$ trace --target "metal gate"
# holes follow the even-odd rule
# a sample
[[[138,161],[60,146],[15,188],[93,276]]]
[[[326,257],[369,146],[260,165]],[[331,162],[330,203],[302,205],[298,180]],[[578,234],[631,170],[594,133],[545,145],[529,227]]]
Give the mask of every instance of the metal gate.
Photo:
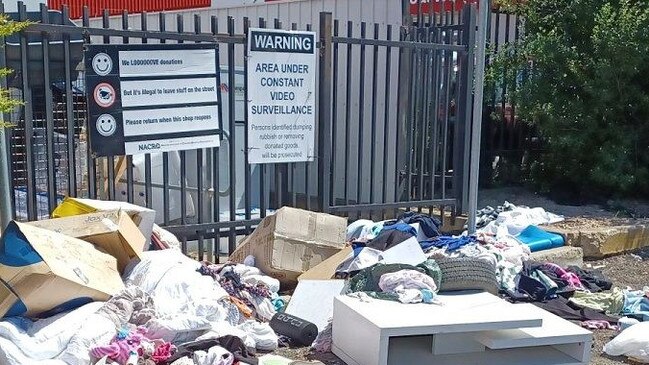
[[[395,29],[376,24],[335,22],[330,13],[320,13],[320,23],[305,28],[319,32],[319,51],[317,155],[314,162],[265,165],[247,164],[247,29],[254,24],[250,19],[189,18],[185,15],[140,14],[138,31],[130,29],[129,22],[134,20],[125,11],[121,16],[121,29],[110,29],[110,11],[103,11],[103,28],[90,27],[90,14],[86,7],[80,25],[71,22],[66,6],[59,12],[42,7],[38,14],[27,13],[21,3],[15,19],[36,21],[28,29],[0,42],[0,66],[8,65],[15,71],[2,81],[25,105],[3,119],[14,126],[5,130],[10,178],[11,217],[23,220],[45,219],[64,196],[122,200],[157,209],[157,221],[182,239],[184,251],[213,261],[235,249],[237,236],[249,233],[266,215],[285,205],[349,216],[378,219],[391,216],[406,208],[453,216],[466,211],[468,196],[468,167],[473,96],[473,80],[476,15],[475,7],[467,5],[457,16],[438,16],[417,25]],[[166,43],[218,43],[221,62],[221,121],[223,136],[221,148],[137,156],[94,158],[87,147],[82,45],[98,43]],[[260,17],[253,26],[296,29],[298,24],[283,24],[275,18],[271,25]]]

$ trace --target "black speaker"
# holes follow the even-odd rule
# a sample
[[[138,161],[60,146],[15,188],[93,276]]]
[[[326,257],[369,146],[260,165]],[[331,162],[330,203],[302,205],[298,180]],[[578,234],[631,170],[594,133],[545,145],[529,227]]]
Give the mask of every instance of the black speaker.
[[[312,323],[286,313],[276,313],[270,321],[270,327],[277,333],[275,334],[286,336],[296,343],[305,346],[310,346],[315,340],[318,334],[318,329],[316,325]]]

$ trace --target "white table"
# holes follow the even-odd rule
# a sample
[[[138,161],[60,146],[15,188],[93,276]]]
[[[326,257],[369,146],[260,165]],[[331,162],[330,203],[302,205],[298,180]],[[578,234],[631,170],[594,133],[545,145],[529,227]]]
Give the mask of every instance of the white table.
[[[335,299],[333,323],[333,352],[349,365],[490,364],[528,364],[549,365],[588,364],[592,334],[585,330],[532,305],[514,305],[488,293],[463,293],[439,296],[444,305],[418,304],[403,304],[389,301],[373,300],[369,303],[347,296],[340,296]]]

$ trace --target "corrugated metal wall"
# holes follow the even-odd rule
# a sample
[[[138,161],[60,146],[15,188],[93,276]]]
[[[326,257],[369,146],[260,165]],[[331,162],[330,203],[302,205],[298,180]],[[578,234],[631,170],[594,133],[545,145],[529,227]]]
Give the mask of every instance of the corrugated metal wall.
[[[105,9],[109,10],[111,15],[121,14],[124,9],[132,13],[139,13],[145,11],[153,12],[158,11],[186,9],[207,8],[211,6],[211,0],[48,0],[48,6],[52,9],[60,9],[62,5],[68,5],[70,12],[70,17],[73,19],[81,18],[84,6],[88,6],[91,17],[96,17],[101,15]]]

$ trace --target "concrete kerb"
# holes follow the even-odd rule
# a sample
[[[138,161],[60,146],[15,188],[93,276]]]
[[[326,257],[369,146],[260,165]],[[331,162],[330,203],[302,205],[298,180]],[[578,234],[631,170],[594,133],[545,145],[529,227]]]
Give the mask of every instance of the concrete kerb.
[[[649,223],[643,224],[603,227],[595,228],[565,229],[549,226],[542,227],[547,231],[560,234],[566,239],[566,246],[579,247],[583,249],[583,257],[589,259],[598,259],[613,255],[630,252],[645,247],[649,247]]]

